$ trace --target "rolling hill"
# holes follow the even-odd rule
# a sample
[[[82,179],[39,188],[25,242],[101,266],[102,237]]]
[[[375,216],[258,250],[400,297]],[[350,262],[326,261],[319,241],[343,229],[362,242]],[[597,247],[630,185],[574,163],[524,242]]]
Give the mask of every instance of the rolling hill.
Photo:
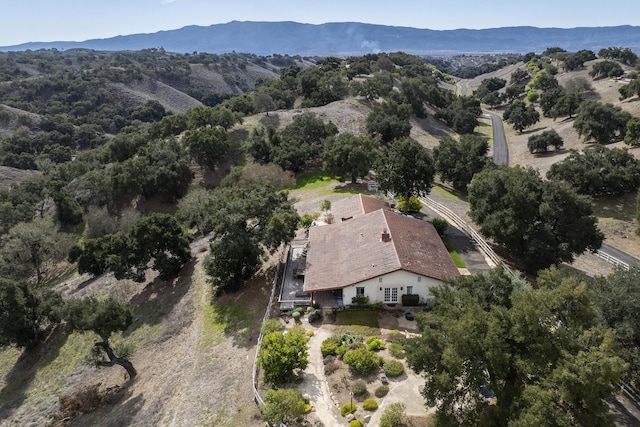
[[[447,56],[458,53],[491,52],[523,53],[531,51],[540,52],[550,46],[557,46],[569,51],[587,49],[595,51],[608,46],[626,46],[636,51],[640,50],[640,27],[634,26],[563,28],[509,27],[475,30],[468,29],[436,30],[378,25],[353,22],[329,23],[316,25],[293,22],[232,22],[207,26],[188,26],[179,29],[146,34],[123,35],[111,38],[76,41],[33,42],[12,46],[0,47],[0,51],[34,50],[54,48],[64,50],[77,48],[114,51],[123,50],[136,50],[162,47],[170,52],[185,53],[191,52],[228,53],[233,51],[260,55],[283,54],[311,56],[348,55],[361,55],[369,53],[400,51],[414,54]]]

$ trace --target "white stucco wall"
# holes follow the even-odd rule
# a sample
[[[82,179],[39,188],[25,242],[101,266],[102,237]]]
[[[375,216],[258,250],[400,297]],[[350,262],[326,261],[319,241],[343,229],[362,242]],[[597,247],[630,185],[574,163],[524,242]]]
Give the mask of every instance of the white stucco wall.
[[[435,279],[400,270],[380,277],[361,282],[357,284],[343,288],[343,300],[345,305],[352,305],[352,298],[356,296],[356,287],[364,287],[364,295],[369,297],[369,303],[384,302],[385,288],[393,289],[397,288],[397,304],[401,304],[401,299],[403,294],[407,294],[407,286],[413,286],[412,294],[416,294],[420,295],[420,303],[426,303],[427,298],[431,297],[430,288],[440,285],[444,282]]]

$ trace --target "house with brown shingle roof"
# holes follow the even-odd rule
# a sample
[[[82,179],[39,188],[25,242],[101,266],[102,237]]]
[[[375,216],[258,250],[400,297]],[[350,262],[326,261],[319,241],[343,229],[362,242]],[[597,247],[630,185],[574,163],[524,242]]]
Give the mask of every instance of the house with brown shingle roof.
[[[331,225],[312,227],[309,231],[309,238],[306,259],[306,267],[303,290],[313,294],[313,300],[326,307],[328,301],[341,299],[344,305],[351,305],[353,296],[368,297],[370,303],[401,304],[403,294],[418,294],[423,304],[431,297],[430,288],[458,276],[459,272],[452,260],[440,237],[431,223],[396,213],[383,201],[362,194],[335,202],[332,207],[334,221]]]

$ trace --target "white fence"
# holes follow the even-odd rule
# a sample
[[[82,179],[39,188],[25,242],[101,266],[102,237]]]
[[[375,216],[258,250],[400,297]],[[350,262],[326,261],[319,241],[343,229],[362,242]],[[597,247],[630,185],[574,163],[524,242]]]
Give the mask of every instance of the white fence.
[[[496,266],[500,265],[509,274],[514,277],[516,277],[516,275],[502,260],[476,231],[472,228],[460,217],[444,205],[428,197],[423,197],[419,199],[427,206],[466,234],[476,244],[486,257],[492,261]]]
[[[260,408],[264,405],[264,401],[259,394],[257,389],[258,381],[258,372],[259,366],[257,362],[259,352],[264,335],[261,330],[258,338],[252,376],[252,386],[254,397],[254,399]],[[271,293],[268,305],[263,318],[262,325],[269,318],[275,297],[275,293],[277,286],[279,277],[285,254],[287,253],[287,249],[286,245],[280,256],[275,276],[273,281]],[[280,427],[286,427],[282,423]]]
[[[597,251],[596,250],[595,255],[604,260],[616,266],[620,266],[627,270],[629,270],[629,264],[605,252],[601,251]]]

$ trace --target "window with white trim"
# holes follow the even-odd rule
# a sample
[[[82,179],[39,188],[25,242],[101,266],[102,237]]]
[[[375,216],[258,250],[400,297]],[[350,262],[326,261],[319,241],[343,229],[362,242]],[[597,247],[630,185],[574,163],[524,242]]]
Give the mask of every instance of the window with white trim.
[[[359,297],[364,297],[365,293],[365,288],[363,287],[356,287],[356,296]]]
[[[398,301],[398,288],[384,288],[384,302],[387,303],[397,303]]]
[[[408,295],[412,295],[413,293],[413,286],[407,286],[407,289],[406,294]]]

